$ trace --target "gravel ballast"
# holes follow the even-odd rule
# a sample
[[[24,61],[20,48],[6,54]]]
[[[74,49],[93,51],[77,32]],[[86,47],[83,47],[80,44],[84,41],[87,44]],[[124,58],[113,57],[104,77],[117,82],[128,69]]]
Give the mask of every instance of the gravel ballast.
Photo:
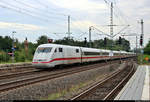
[[[68,90],[74,86],[86,82],[93,80],[94,81],[96,77],[106,74],[107,74],[117,69],[120,65],[119,63],[117,64],[104,66],[99,68],[86,71],[70,75],[59,78],[56,78],[51,80],[43,81],[43,82],[30,85],[22,87],[8,91],[0,93],[0,99],[3,100],[36,100],[45,99],[49,99],[49,97],[51,97],[52,94],[54,94],[53,98],[50,98],[51,99],[66,99],[62,97],[61,96],[60,98],[58,94],[55,96],[55,92],[56,93],[61,93],[63,89],[64,90]]]

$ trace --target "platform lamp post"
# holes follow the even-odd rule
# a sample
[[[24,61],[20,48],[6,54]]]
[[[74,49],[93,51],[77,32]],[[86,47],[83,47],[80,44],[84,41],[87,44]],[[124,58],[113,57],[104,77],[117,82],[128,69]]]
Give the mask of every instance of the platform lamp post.
[[[12,63],[14,63],[14,33],[16,33],[16,31],[12,31],[12,41],[13,39],[12,44]]]

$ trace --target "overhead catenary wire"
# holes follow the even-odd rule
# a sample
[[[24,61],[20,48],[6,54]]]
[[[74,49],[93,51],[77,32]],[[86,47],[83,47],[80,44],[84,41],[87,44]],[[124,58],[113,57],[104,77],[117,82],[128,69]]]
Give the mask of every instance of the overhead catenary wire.
[[[116,3],[114,6],[114,9],[116,9],[116,12],[117,10],[120,15],[120,17],[121,17],[126,21],[124,22],[129,23],[129,19],[128,21],[127,18],[133,19],[124,14],[121,10],[117,5]],[[137,21],[135,19],[132,20]]]
[[[17,12],[21,12],[19,13],[23,12],[21,13],[24,14],[34,17],[36,17],[38,19],[42,20],[46,22],[50,22],[50,16],[47,16],[49,14],[46,14],[46,16],[44,16],[42,14],[42,18],[41,15],[38,14],[41,14],[36,11],[33,11],[19,7],[14,6],[16,5],[9,5],[11,4],[7,5],[7,7],[4,5],[2,6],[5,8],[8,8],[12,10],[12,9]],[[82,22],[84,23],[80,22],[78,24],[74,23],[76,24],[71,24],[74,26],[79,29],[82,33],[83,34],[85,33],[81,30],[83,29],[78,26],[84,26],[82,25],[86,26],[84,25],[88,23]],[[29,9],[30,8],[36,9],[33,5],[32,7],[30,4],[30,7],[27,3],[23,3],[22,1],[17,0],[13,0],[13,1],[17,1],[17,4],[19,1],[21,5],[23,5],[27,7],[27,5]],[[42,5],[46,7],[48,5],[43,5],[43,3],[41,3]],[[43,9],[40,11],[45,11]],[[41,1],[39,3],[42,1],[38,0],[36,1]],[[46,12],[47,13],[49,12],[50,11]],[[37,9],[38,10],[39,10],[41,9]],[[57,13],[56,14],[57,16]],[[58,14],[59,16],[59,13]]]
[[[42,5],[46,8],[48,8],[48,5],[45,4],[39,0],[33,0],[35,1]]]
[[[10,7],[0,4],[1,9],[2,8],[5,8],[16,12],[24,14],[29,16],[36,17],[34,18],[47,22],[49,21],[46,19],[44,19],[35,15],[29,13],[23,12],[25,11],[18,10],[14,8]]]
[[[72,25],[73,26],[77,28],[82,34],[83,35],[86,33],[83,31],[82,30],[79,26],[82,26],[80,27],[87,25],[87,24],[86,22],[81,22],[75,18],[77,18],[77,15],[76,17],[69,15],[71,16],[71,20],[75,21],[79,21],[78,24],[78,25],[75,23],[71,23]],[[46,8],[47,7],[49,6],[47,5],[44,4],[44,6],[42,1],[42,4],[40,0],[36,0],[38,1],[35,0],[37,2],[39,3]],[[92,26],[90,25],[88,24],[89,26]],[[69,11],[69,10],[68,9],[68,11]],[[88,29],[88,28],[87,27],[87,29]],[[79,36],[80,36],[80,35],[79,34]]]
[[[40,9],[36,7],[30,5],[19,0],[12,0],[20,4],[25,5],[25,6],[39,11],[40,10],[41,11],[45,11],[42,13],[48,12],[46,13],[47,15],[53,14],[61,16],[65,16],[66,18],[67,15],[60,13],[53,12],[49,11],[46,11],[42,9]],[[52,16],[53,15],[51,15],[51,16]]]
[[[49,5],[48,5],[44,3],[39,0],[33,0],[35,1],[47,9],[49,8]],[[59,13],[61,12],[57,13],[56,12],[55,13],[56,9],[50,8],[55,11],[51,13],[54,13],[58,15],[68,16],[70,14]],[[44,0],[42,0],[42,1],[43,1]],[[48,10],[48,12],[49,12],[49,11]]]
[[[12,1],[15,1],[20,4],[27,6],[34,9],[38,9],[34,7],[20,1],[14,0]],[[82,32],[82,31],[81,30],[81,32]]]
[[[6,4],[11,7],[19,9],[24,11],[27,12],[37,15],[41,15],[41,13],[36,11],[32,11],[24,8],[18,7],[16,7],[16,6],[9,3],[5,1],[1,0],[0,2],[4,4]],[[60,18],[58,19],[58,18],[47,15],[41,17],[43,18],[47,18],[45,19],[54,18],[52,19],[62,20]]]
[[[14,11],[18,13],[19,13],[33,17],[41,21],[43,21],[47,23],[48,21],[49,23],[51,19],[45,18],[42,17],[38,15],[31,12],[28,12],[28,10],[22,10],[22,8],[17,8],[9,5],[9,7],[7,4],[7,6],[3,4],[0,2],[0,7],[6,9],[10,9],[8,10]],[[65,25],[61,25],[56,23],[55,24],[60,26],[64,26]]]
[[[114,10],[113,14],[114,13],[114,16],[117,17],[120,22],[122,22],[123,24],[126,24],[127,23],[126,20],[123,17],[117,14],[117,12],[116,11],[118,10],[115,8],[114,9],[116,9],[116,10]],[[110,3],[112,2],[107,0],[104,0],[108,7],[110,7]],[[116,6],[116,5],[114,7]],[[115,3],[116,4],[116,3]],[[121,18],[122,18],[122,19]],[[123,22],[124,22],[124,23]]]
[[[78,25],[83,26],[88,25],[87,23],[83,22],[84,23],[78,22],[79,25],[76,24],[78,28],[80,26]],[[94,25],[90,25],[89,24],[88,30],[90,26],[97,26],[95,27],[99,28],[95,23]],[[71,18],[75,21],[79,21],[73,17]],[[83,33],[83,32],[82,31],[82,33]]]
[[[116,2],[115,2],[115,5],[113,7],[115,9],[114,12],[113,12],[114,14],[118,19],[120,21],[119,23],[127,24],[127,25],[124,25],[124,26],[128,26],[130,23],[127,20],[126,17],[124,17],[124,14],[121,12],[121,10],[116,6]],[[104,0],[106,4],[109,6],[111,2],[112,3],[112,1],[110,1],[108,2],[108,0]],[[120,33],[121,31],[125,30],[128,27],[123,28],[123,30],[120,30],[118,33],[115,34],[115,36]],[[118,12],[116,12],[117,10]],[[127,23],[128,23],[128,24]]]
[[[78,26],[76,23],[71,23],[71,25],[75,27],[83,34],[87,33],[83,31],[79,26],[79,24],[82,28],[82,23],[81,25],[80,21]],[[77,20],[73,17],[71,15],[71,19],[74,21],[79,21]]]
[[[115,3],[114,8],[116,12],[117,10],[120,17],[121,18],[124,20],[124,23],[128,23],[129,25],[129,23],[126,18],[128,17],[125,17],[125,16],[116,4]]]
[[[40,3],[42,5],[46,8],[48,8],[48,5],[45,4],[39,0],[36,0],[36,2]],[[75,26],[77,25],[72,23],[73,26],[77,27],[78,30],[80,30],[80,32],[84,33],[83,32],[78,26]],[[56,13],[59,15],[68,16],[68,15],[60,13]],[[71,19],[73,18],[72,16]]]
[[[0,7],[12,10],[13,11],[23,14],[34,17],[35,18],[41,21],[41,20],[47,23],[48,22],[50,21],[47,20],[39,17],[25,12],[19,11],[13,8],[7,7],[0,4]],[[58,37],[58,36],[57,35],[57,37]]]
[[[77,26],[75,25],[77,24],[71,24],[74,26],[82,33],[78,36],[76,37],[79,38],[88,33],[83,31]]]
[[[86,24],[88,23],[82,22],[84,23],[78,22],[79,26],[78,24],[77,27],[82,26],[88,25]],[[102,31],[101,30],[96,30],[104,34],[107,34]],[[93,27],[96,26],[95,30],[97,28],[98,29],[99,27],[98,26],[94,24]],[[73,16],[72,19],[75,21],[79,21],[77,20],[76,20]],[[82,31],[83,34],[79,36],[82,36],[86,34],[89,34],[87,33],[83,33]],[[89,28],[89,27],[92,25],[89,25],[88,30]]]

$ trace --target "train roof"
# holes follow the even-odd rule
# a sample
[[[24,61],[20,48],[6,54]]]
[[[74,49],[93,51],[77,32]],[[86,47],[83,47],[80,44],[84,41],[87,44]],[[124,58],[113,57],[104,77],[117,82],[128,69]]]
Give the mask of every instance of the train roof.
[[[111,50],[100,49],[92,48],[83,47],[75,46],[66,45],[56,44],[52,44],[48,43],[46,44],[42,44],[37,47],[68,47],[81,48],[84,50],[89,51],[99,51],[99,50],[103,52],[110,52]],[[114,53],[123,53],[134,54],[136,53],[123,51],[122,50],[118,51],[115,51],[113,50]]]
[[[69,47],[76,47],[80,48],[77,46],[73,46],[67,45],[55,44],[51,44],[47,43],[49,44],[42,44],[37,47],[64,47],[62,46]]]

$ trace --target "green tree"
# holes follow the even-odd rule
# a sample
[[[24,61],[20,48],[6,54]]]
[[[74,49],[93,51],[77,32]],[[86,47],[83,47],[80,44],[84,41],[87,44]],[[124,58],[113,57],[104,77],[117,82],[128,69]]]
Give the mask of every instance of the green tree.
[[[48,43],[48,37],[44,35],[43,35],[39,37],[37,41],[37,43],[38,45]]]
[[[146,54],[150,55],[150,40],[144,49],[144,54]]]
[[[6,51],[7,50],[11,51],[12,45],[12,40],[9,36],[5,36],[4,39],[1,35],[0,38],[0,50]]]

